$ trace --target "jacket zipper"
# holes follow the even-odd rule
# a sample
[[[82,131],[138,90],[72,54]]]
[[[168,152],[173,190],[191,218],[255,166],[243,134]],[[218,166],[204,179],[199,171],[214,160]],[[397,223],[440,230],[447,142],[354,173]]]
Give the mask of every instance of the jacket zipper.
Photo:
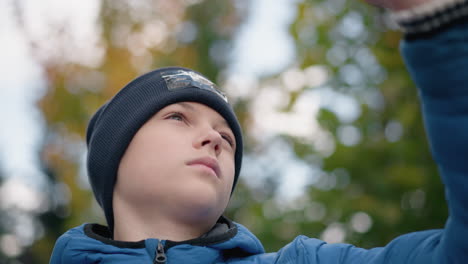
[[[160,240],[158,243],[156,250],[156,254],[154,259],[153,264],[166,264],[166,259],[167,261],[166,255],[164,250],[164,246]]]

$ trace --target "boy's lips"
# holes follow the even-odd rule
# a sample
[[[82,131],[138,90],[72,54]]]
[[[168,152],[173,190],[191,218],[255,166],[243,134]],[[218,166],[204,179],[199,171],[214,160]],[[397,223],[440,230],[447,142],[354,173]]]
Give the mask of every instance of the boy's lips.
[[[205,166],[209,168],[214,171],[214,172],[219,179],[220,175],[220,168],[216,159],[209,157],[203,157],[201,158],[195,159],[188,162],[187,161],[187,165],[200,165]]]

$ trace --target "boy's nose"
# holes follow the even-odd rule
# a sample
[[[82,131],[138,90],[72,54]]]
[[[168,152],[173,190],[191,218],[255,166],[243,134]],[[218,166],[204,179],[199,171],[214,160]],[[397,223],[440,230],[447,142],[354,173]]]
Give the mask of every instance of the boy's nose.
[[[209,129],[209,130],[204,132],[202,136],[197,140],[196,145],[197,148],[205,148],[203,147],[209,148],[209,151],[213,151],[213,155],[217,156],[221,153],[222,147],[221,149],[222,140],[223,140],[221,135],[217,131],[213,129]]]

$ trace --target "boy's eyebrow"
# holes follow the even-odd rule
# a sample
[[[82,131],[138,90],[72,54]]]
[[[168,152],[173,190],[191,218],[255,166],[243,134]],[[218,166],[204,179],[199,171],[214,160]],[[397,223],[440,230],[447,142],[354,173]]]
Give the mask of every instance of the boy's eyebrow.
[[[189,104],[184,102],[180,102],[176,104],[181,106],[182,106],[182,107],[194,112],[198,112],[196,108]]]

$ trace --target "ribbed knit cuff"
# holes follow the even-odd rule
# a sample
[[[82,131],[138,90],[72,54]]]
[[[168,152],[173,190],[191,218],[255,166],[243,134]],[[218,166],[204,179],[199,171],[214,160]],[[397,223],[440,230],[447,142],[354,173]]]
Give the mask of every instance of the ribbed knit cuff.
[[[413,8],[396,12],[390,14],[391,19],[401,28],[407,38],[413,38],[432,34],[454,23],[456,23],[462,20],[468,20],[468,0],[433,0],[433,1],[419,5]]]

